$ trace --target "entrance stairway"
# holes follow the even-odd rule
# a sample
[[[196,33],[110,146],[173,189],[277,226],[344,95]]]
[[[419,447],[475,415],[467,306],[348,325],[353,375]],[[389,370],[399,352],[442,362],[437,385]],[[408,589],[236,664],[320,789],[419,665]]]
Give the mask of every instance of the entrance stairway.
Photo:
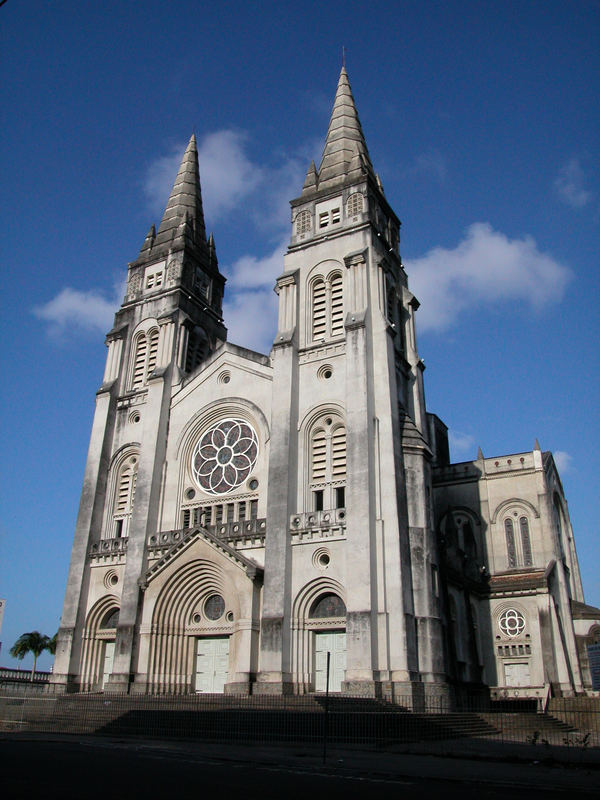
[[[243,696],[213,695],[146,696],[99,694],[76,694],[23,699],[0,696],[0,730],[11,730],[104,735],[114,737],[144,737],[245,743],[262,742],[269,743],[320,742],[326,730],[329,742],[387,747],[402,743],[477,738],[500,741],[563,743],[563,737],[575,728],[546,714],[519,712],[462,712],[434,713],[414,712],[382,700],[334,695],[327,699],[322,695],[288,696]]]

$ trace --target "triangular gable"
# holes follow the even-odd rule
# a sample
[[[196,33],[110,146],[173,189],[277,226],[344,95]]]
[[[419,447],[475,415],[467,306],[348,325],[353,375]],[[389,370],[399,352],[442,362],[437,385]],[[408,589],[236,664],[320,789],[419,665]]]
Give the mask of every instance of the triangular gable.
[[[177,558],[198,540],[203,540],[223,557],[234,563],[245,572],[249,579],[253,581],[257,580],[262,582],[263,574],[263,568],[252,560],[244,556],[210,532],[202,527],[190,529],[149,569],[139,583],[141,589],[145,590],[152,581]]]

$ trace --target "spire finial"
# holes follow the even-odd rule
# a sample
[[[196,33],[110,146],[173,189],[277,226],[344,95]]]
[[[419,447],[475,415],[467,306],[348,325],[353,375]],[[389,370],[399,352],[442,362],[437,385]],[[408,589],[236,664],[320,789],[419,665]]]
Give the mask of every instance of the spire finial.
[[[337,186],[347,178],[357,154],[361,157],[366,171],[374,177],[373,169],[359,119],[345,66],[342,66],[330,121],[322,159],[318,172],[319,178],[319,190]],[[345,48],[343,48],[343,60],[345,65]]]
[[[206,247],[206,240],[198,164],[198,155],[195,135],[192,135],[185,151],[155,240],[154,247],[170,243],[180,227],[185,223],[194,243],[201,247]]]
[[[345,50],[345,46],[342,45],[342,68],[345,69],[346,65]]]

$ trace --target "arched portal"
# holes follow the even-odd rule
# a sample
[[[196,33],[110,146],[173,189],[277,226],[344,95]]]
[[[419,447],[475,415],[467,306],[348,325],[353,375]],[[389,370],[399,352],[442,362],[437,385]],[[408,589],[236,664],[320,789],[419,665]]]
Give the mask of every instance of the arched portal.
[[[325,692],[327,688],[327,664],[329,652],[329,692],[341,692],[345,678],[346,660],[346,609],[343,587],[335,580],[323,577],[311,582],[300,591],[293,605],[293,620],[292,661],[294,669],[294,681],[297,685],[299,692]]]

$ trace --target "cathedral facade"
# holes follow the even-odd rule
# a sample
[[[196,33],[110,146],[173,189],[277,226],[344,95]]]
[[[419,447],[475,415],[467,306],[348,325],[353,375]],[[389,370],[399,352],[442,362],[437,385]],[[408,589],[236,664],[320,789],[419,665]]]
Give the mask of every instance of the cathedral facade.
[[[292,236],[275,289],[279,302],[278,330],[268,356],[229,342],[221,311],[225,280],[219,271],[214,241],[205,231],[195,138],[190,139],[158,231],[151,227],[137,259],[129,265],[126,296],[107,338],[107,363],[96,406],[52,680],[69,691],[152,693],[307,693],[329,691],[405,699],[470,690],[525,697],[584,693],[590,685],[586,648],[600,633],[600,611],[585,605],[566,500],[552,455],[540,450],[450,464],[446,425],[425,407],[422,361],[417,350],[415,315],[420,303],[410,291],[399,251],[400,224],[373,169],[345,69],[341,72],[320,168],[311,163],[300,196],[292,202]]]

